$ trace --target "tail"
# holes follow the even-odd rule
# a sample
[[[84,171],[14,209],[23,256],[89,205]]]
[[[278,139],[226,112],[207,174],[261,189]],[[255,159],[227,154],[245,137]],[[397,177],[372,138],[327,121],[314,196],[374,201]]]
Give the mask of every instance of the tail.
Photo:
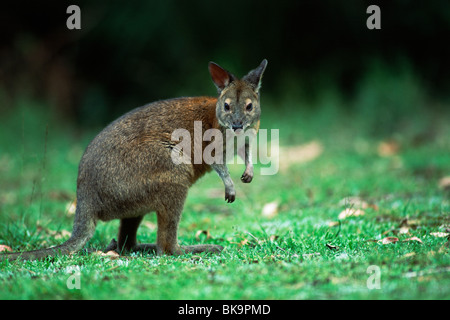
[[[19,259],[22,260],[37,260],[45,258],[49,256],[54,256],[59,255],[70,254],[78,251],[82,249],[87,241],[79,241],[82,239],[75,239],[71,237],[71,238],[64,243],[60,245],[53,247],[45,249],[22,252],[9,253],[0,255],[0,261],[7,260],[11,261]]]
[[[96,221],[92,218],[82,217],[77,206],[77,210],[74,223],[74,228],[71,237],[67,241],[60,245],[45,249],[22,252],[0,254],[0,262],[6,260],[12,261],[17,259],[24,260],[39,260],[51,256],[71,254],[81,250],[84,246],[93,236],[95,229]]]

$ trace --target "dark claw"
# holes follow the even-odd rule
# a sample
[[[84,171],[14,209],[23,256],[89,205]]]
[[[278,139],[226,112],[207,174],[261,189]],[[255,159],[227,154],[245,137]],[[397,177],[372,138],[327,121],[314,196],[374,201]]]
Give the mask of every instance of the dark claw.
[[[252,181],[253,177],[252,175],[246,174],[244,171],[244,173],[241,177],[242,182],[246,183],[250,183]]]
[[[233,194],[226,194],[225,197],[225,201],[226,199],[227,203],[231,203],[235,201],[235,195]]]

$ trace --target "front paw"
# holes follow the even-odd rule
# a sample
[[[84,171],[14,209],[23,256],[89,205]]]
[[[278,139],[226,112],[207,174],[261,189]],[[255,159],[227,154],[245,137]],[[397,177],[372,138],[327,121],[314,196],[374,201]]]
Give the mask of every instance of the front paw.
[[[235,191],[236,190],[232,189],[227,190],[226,188],[225,193],[225,200],[229,203],[231,203],[235,201],[236,195]]]
[[[253,170],[245,170],[242,176],[241,177],[241,181],[245,183],[250,183],[252,181],[253,177]]]

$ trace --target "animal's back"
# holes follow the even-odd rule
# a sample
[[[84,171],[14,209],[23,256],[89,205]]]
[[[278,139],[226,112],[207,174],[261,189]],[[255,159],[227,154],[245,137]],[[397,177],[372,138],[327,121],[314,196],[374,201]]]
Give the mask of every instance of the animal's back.
[[[207,97],[181,98],[158,101],[133,110],[114,121],[95,137],[86,150],[79,165],[78,187],[77,194],[78,203],[85,200],[90,207],[96,208],[99,219],[108,220],[116,218],[119,214],[123,217],[125,211],[131,216],[140,215],[158,209],[158,196],[177,196],[163,193],[171,193],[172,188],[174,192],[180,188],[188,189],[197,179],[211,168],[207,165],[174,164],[171,157],[172,148],[177,143],[171,140],[173,130],[182,128],[188,130],[193,138],[194,121],[201,121],[204,130],[217,126],[215,107],[217,99]]]

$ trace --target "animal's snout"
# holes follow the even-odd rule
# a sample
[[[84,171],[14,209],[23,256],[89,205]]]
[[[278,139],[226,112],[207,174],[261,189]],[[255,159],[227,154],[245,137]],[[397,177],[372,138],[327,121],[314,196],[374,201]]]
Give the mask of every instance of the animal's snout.
[[[240,122],[234,122],[232,125],[232,127],[233,131],[240,130],[238,129],[243,129],[243,125],[242,122],[238,121]]]

